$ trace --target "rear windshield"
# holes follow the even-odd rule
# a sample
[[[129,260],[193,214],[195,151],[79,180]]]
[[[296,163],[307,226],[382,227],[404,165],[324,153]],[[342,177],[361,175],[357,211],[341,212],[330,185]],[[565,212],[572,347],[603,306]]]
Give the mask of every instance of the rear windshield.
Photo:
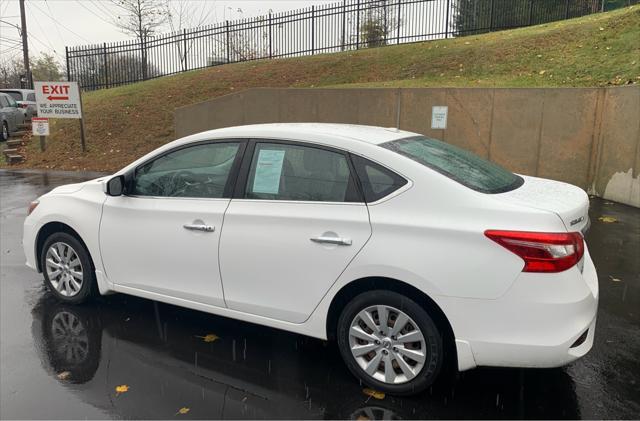
[[[5,93],[11,96],[17,101],[22,101],[22,94],[20,91],[16,91],[2,90],[1,92]]]
[[[396,152],[424,165],[476,191],[484,193],[500,193],[513,190],[521,186],[525,182],[522,178],[493,163],[483,159],[473,153],[435,139],[419,136],[389,142],[381,145],[386,148]]]

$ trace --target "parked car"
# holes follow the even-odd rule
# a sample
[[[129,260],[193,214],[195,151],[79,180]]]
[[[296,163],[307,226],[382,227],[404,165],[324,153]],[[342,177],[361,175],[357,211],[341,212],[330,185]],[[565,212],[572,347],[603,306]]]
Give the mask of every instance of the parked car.
[[[114,175],[57,188],[30,204],[22,238],[28,266],[44,274],[45,282],[56,297],[66,303],[82,303],[94,295],[120,292],[324,339],[335,339],[347,367],[368,386],[393,394],[414,394],[433,384],[446,361],[453,361],[460,371],[480,366],[523,367],[558,367],[583,356],[592,348],[598,301],[598,280],[581,231],[588,229],[588,197],[582,189],[565,183],[514,174],[473,154],[437,140],[401,130],[338,124],[274,124],[235,127],[204,132],[174,141],[142,157]]]
[[[34,116],[37,116],[37,109],[35,95],[35,91],[30,89],[0,89],[0,91],[9,95],[13,97],[16,102],[17,102],[25,117],[25,119],[30,119]]]
[[[0,140],[5,141],[9,139],[10,133],[14,132],[18,130],[18,126],[24,123],[24,114],[19,108],[17,103],[12,96],[4,93],[0,93],[0,113],[2,126],[0,132],[1,139]]]

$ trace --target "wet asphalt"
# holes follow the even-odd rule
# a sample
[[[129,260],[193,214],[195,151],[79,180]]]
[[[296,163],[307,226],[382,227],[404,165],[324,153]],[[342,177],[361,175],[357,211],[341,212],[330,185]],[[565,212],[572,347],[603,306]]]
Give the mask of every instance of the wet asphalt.
[[[501,418],[554,419],[577,418],[640,418],[640,209],[593,198],[591,205],[592,227],[586,238],[600,278],[600,303],[594,348],[585,358],[559,369],[477,369],[446,379],[419,396],[408,398],[386,397],[380,400],[363,394],[363,386],[345,369],[335,344],[125,295],[106,296],[87,306],[70,306],[58,303],[44,288],[42,276],[27,268],[21,246],[22,225],[29,201],[57,186],[98,176],[94,174],[28,171],[24,172],[0,171],[0,417],[64,419],[95,418],[227,418],[332,419]],[[597,219],[605,214],[618,220],[607,224]],[[116,393],[116,386],[128,385],[126,393]]]

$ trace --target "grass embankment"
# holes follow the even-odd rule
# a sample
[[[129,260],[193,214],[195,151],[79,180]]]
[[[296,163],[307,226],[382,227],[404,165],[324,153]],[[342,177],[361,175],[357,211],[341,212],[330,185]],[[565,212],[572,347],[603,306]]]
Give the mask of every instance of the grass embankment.
[[[221,66],[111,89],[87,93],[84,98],[88,152],[80,153],[78,121],[55,120],[46,153],[38,152],[38,141],[31,142],[27,149],[27,161],[18,167],[83,170],[114,171],[145,153],[173,139],[173,112],[175,108],[253,87],[564,87],[602,86],[640,83],[640,7],[636,6],[616,11],[532,27],[461,38],[298,58],[249,62]]]

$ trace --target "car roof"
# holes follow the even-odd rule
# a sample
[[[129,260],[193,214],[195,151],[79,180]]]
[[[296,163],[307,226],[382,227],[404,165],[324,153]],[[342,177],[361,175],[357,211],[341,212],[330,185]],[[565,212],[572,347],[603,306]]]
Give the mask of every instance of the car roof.
[[[33,93],[36,92],[32,89],[13,88],[0,88],[0,92],[16,92],[29,93]]]
[[[323,123],[272,123],[268,124],[260,124],[239,126],[217,129],[203,132],[187,137],[184,141],[194,141],[225,137],[269,138],[276,139],[288,139],[308,141],[315,141],[322,137],[330,137],[354,140],[376,145],[390,141],[419,135],[419,134],[393,128],[387,128],[372,126],[349,124]]]

